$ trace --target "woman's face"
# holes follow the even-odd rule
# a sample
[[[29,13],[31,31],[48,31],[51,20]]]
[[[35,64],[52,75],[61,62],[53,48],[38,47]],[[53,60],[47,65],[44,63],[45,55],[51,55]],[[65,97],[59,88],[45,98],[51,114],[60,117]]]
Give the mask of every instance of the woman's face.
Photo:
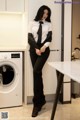
[[[46,9],[45,8],[44,13],[42,19],[42,20],[46,20],[48,16],[48,10]]]

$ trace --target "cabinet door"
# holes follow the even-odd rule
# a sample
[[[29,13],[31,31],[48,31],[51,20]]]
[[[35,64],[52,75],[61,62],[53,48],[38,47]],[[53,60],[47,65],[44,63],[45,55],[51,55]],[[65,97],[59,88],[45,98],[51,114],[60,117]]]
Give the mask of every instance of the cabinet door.
[[[29,51],[27,51],[27,89],[26,87],[27,91],[27,96],[33,96],[33,70],[31,62],[30,55]]]
[[[5,11],[5,0],[0,0],[0,11]]]
[[[49,67],[48,62],[59,61],[60,61],[61,56],[61,52],[59,51],[50,51],[50,55],[45,65],[44,64],[43,73],[43,77],[44,89],[44,93],[49,95],[50,94],[55,94],[56,92],[57,82],[57,78],[55,69],[53,69],[50,65]]]
[[[12,12],[24,12],[24,0],[7,0],[7,4],[6,2],[7,6],[7,11]]]

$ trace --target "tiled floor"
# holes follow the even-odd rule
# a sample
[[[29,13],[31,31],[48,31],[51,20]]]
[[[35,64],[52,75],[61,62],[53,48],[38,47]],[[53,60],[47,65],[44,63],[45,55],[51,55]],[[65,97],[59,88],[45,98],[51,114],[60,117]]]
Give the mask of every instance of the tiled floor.
[[[24,105],[20,107],[8,108],[4,109],[0,109],[0,112],[8,112],[9,119],[7,120],[50,120],[52,109],[52,105],[54,104],[50,103],[47,102],[47,103],[44,107],[40,113],[39,111],[39,115],[35,118],[32,118],[31,116],[32,110],[32,106],[33,108],[32,104]],[[78,99],[73,99],[72,102],[72,104],[64,104],[66,105],[62,104],[58,104],[57,109],[55,116],[55,119],[53,120],[80,120],[80,98],[76,98]],[[2,119],[0,119],[0,120],[4,120]]]

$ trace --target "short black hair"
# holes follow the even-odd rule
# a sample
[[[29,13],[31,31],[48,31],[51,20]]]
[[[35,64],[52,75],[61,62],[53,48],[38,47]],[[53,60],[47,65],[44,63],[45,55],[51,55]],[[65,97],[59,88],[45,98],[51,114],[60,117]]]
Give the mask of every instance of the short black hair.
[[[51,14],[51,11],[49,7],[45,5],[44,5],[40,7],[34,20],[37,21],[41,20],[42,17],[44,13],[44,10],[47,9],[48,11],[48,16],[46,20],[46,21],[51,22],[50,18]]]

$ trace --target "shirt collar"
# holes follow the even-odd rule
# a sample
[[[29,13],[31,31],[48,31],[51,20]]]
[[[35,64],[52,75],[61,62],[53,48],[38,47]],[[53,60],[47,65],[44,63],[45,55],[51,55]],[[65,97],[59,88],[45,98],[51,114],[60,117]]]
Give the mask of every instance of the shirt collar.
[[[44,25],[45,21],[45,20],[41,20],[43,23]],[[39,20],[39,22],[40,22],[40,21]]]

